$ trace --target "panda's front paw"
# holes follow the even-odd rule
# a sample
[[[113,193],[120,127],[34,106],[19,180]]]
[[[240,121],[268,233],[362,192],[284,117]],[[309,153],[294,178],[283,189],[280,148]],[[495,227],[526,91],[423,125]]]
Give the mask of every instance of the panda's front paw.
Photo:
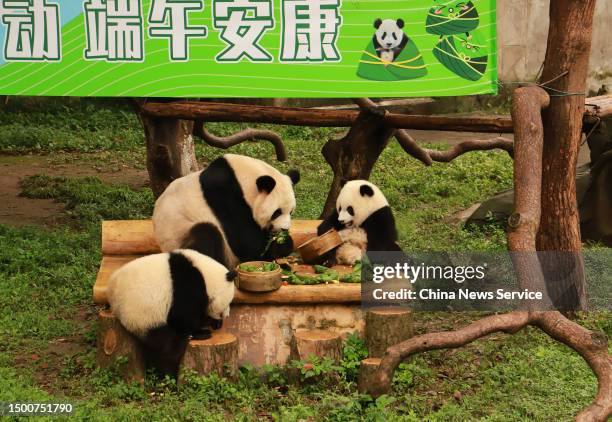
[[[293,252],[294,246],[292,239],[289,236],[286,240],[285,238],[282,244],[275,241],[271,243],[266,255],[265,254],[265,259],[272,260],[289,256]]]
[[[211,318],[211,327],[213,330],[217,330],[221,329],[223,324],[223,320],[221,319],[217,319]]]
[[[195,340],[206,340],[211,338],[212,336],[212,331],[208,328],[201,328],[198,332],[193,334],[192,338]]]

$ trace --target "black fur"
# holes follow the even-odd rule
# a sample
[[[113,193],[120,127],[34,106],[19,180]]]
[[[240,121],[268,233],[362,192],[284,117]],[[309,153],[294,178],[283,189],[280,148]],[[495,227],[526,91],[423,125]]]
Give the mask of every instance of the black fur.
[[[199,223],[192,227],[185,238],[182,243],[182,248],[195,250],[214,259],[218,262],[227,265],[225,261],[225,254],[224,243],[222,235],[218,228],[214,225],[210,223]]]
[[[221,157],[211,163],[200,175],[200,182],[204,198],[219,221],[231,249],[241,262],[260,259],[265,249],[268,238],[268,232],[260,228],[253,218],[252,210],[245,200],[243,193],[234,173],[226,159]],[[216,238],[210,241],[203,237],[195,242],[195,250],[212,257],[228,267],[223,250],[223,241]],[[211,250],[215,252],[214,256],[209,254]],[[220,244],[221,253],[217,252]],[[210,232],[210,228],[206,229]]]
[[[393,215],[390,206],[385,206],[372,214],[362,223],[361,228],[367,233],[367,251],[402,251],[397,242],[398,236]]]
[[[180,253],[171,253],[169,257],[169,264],[172,282],[172,304],[169,311],[166,325],[150,330],[142,340],[147,368],[152,368],[158,376],[162,377],[166,375],[176,378],[178,374],[179,366],[190,336],[196,336],[200,338],[210,338],[210,327],[212,320],[207,313],[209,301],[203,276],[193,265],[189,259]]]
[[[256,181],[256,182],[259,192],[264,192],[268,193],[268,194],[272,192],[276,185],[276,181],[270,176],[266,175],[264,176],[260,176]]]
[[[360,192],[361,196],[365,196],[372,197],[374,194],[374,190],[369,185],[365,184],[360,187]]]
[[[298,170],[294,169],[290,170],[289,170],[287,174],[291,180],[293,185],[294,186],[298,184],[301,178],[300,172]]]
[[[345,227],[338,221],[339,213],[334,209],[333,213],[320,224],[317,229],[317,235],[320,236],[330,230],[334,229],[338,231]]]

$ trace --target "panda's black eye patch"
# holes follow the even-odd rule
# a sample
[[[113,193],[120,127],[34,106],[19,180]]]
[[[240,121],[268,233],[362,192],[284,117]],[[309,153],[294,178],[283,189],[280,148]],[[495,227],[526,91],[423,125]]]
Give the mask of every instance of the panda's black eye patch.
[[[347,208],[347,212],[352,216],[354,216],[355,215],[354,210],[352,206],[350,206]]]
[[[282,215],[282,211],[280,208],[275,211],[274,212],[271,217],[271,220],[273,220],[281,216]]]
[[[339,213],[343,210],[342,209],[341,205],[338,209],[338,213]]]
[[[382,36],[381,37],[382,41],[383,40],[387,37],[387,32],[384,32]]]
[[[392,35],[395,41],[396,40],[398,39],[396,34],[394,32]]]

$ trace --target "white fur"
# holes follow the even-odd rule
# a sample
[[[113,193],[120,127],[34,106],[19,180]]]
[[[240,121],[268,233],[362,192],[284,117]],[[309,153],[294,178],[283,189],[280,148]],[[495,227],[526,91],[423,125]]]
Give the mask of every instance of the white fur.
[[[149,330],[165,325],[172,302],[173,293],[172,288],[172,281],[169,264],[169,252],[142,257],[130,262],[114,272],[109,280],[107,294],[112,311],[128,331],[139,336],[145,336]],[[229,314],[229,306],[234,296],[234,283],[227,281],[226,276],[228,272],[227,268],[211,258],[191,250],[176,250],[191,261],[195,268],[202,274],[206,284],[207,294],[210,300],[208,313],[212,318],[221,319]]]
[[[218,227],[223,235],[224,241],[225,255],[230,267],[234,267],[239,263],[237,258],[232,251],[219,222],[210,208],[204,198],[199,179],[201,171],[174,180],[156,201],[152,219],[154,227],[155,238],[162,251],[171,251],[182,247],[182,243],[191,228],[196,224],[205,222],[210,223]],[[262,161],[249,157],[231,154],[225,154],[225,158],[235,174],[246,201],[251,207],[254,219],[261,228],[277,231],[289,229],[291,220],[290,214],[295,207],[295,199],[292,182],[290,178]],[[269,175],[276,181],[276,185],[270,194],[260,193],[257,188],[256,179],[263,175]],[[282,215],[270,222],[271,216],[279,207],[282,211]]]
[[[377,29],[375,33],[376,38],[379,45],[379,53],[381,58],[386,61],[391,62],[394,60],[394,52],[392,50],[400,45],[405,34],[402,28],[399,27],[396,20],[390,19],[385,19]]]
[[[291,222],[291,213],[294,209],[296,204],[292,181],[288,176],[281,173],[273,167],[262,161],[241,155],[228,154],[224,156],[232,168],[241,187],[246,201],[251,207],[253,211],[253,216],[258,225],[263,229],[270,229],[274,231],[288,230]],[[256,183],[257,178],[264,175],[270,176],[277,182],[271,193],[259,192]],[[280,208],[282,212],[281,216],[271,221],[272,214]]]
[[[354,180],[346,183],[340,191],[336,204],[336,209],[338,210],[340,223],[347,227],[360,227],[369,216],[380,209],[388,205],[386,198],[377,186],[365,180]],[[362,196],[359,189],[364,185],[369,186],[374,192],[374,196]],[[352,217],[348,211],[349,206],[353,208],[354,214]]]
[[[336,263],[343,265],[354,265],[356,261],[361,260],[367,249],[367,233],[361,228],[352,227],[338,231],[343,243],[336,251]]]
[[[209,302],[208,315],[216,319],[222,319],[229,316],[230,305],[233,300],[235,292],[234,282],[227,280],[228,269],[224,266],[213,259],[194,250],[183,249],[178,251],[188,258],[204,277]]]
[[[136,335],[143,336],[151,329],[165,325],[172,302],[172,281],[168,262],[169,254],[164,253],[142,257],[130,262],[114,272],[108,282],[107,293],[109,303],[113,312],[128,331]]]

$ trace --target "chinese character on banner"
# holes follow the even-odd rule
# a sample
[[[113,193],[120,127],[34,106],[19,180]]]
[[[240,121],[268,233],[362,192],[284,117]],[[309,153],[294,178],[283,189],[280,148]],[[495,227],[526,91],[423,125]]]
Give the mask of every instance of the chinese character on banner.
[[[152,3],[149,16],[149,36],[153,38],[160,37],[165,37],[170,39],[170,56],[171,60],[188,60],[188,46],[190,37],[207,37],[207,28],[204,26],[189,26],[187,21],[189,11],[203,10],[203,5],[202,0],[152,0]]]
[[[339,61],[340,57],[336,44],[339,29],[342,23],[342,18],[339,12],[340,0],[282,0],[283,25],[282,32],[282,46],[280,54],[280,61]]]
[[[85,51],[85,59],[104,59],[108,61],[143,61],[143,46],[142,23],[140,0],[86,0],[84,5],[85,9],[87,49]]]
[[[3,12],[2,23],[6,25],[5,48],[5,60],[10,61],[57,61],[61,59],[60,44],[61,37],[60,32],[59,5],[50,3],[46,0],[0,0],[1,9]]]
[[[228,44],[227,48],[215,57],[219,61],[239,61],[245,57],[252,61],[272,61],[272,56],[257,43],[267,30],[274,27],[272,0],[214,0],[213,7],[213,15],[214,27],[221,30],[220,38]]]

